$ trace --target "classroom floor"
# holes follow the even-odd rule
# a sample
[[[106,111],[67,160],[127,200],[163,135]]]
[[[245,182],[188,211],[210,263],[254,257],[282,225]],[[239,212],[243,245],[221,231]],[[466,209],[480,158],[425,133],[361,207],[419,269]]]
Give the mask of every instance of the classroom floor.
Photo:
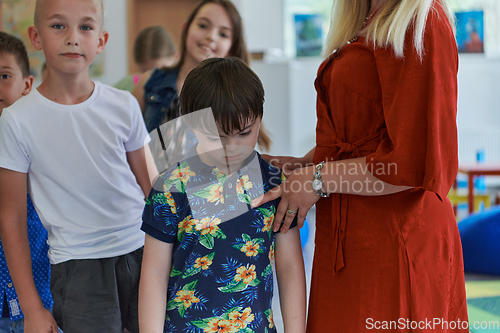
[[[469,316],[470,332],[475,333],[487,333],[500,332],[500,276],[492,276],[478,275],[466,273],[466,286],[468,309]],[[490,327],[486,327],[489,322],[496,323],[496,325],[491,325]],[[475,322],[477,327],[478,328],[473,328]],[[483,323],[483,328],[479,327]]]
[[[489,276],[466,273],[465,278],[470,328],[470,333],[500,333],[500,328],[495,325],[500,325],[500,276]],[[301,231],[301,235],[307,236],[307,241],[303,247],[303,253],[305,265],[307,285],[309,289],[312,267],[312,261],[314,252],[315,216],[315,209],[313,208],[309,213],[307,218],[308,224],[308,231],[305,232]],[[284,332],[279,302],[278,290],[275,279],[273,308],[275,324],[278,332]],[[484,328],[490,321],[494,327]],[[478,328],[471,327],[477,321]],[[483,323],[483,328],[479,327]]]

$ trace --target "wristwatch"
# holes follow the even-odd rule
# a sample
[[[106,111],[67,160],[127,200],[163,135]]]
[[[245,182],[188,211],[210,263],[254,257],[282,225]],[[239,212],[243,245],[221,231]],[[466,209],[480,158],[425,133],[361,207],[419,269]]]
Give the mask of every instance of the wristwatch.
[[[325,162],[323,161],[316,165],[316,171],[312,182],[312,186],[313,190],[320,196],[323,197],[327,197],[330,195],[329,194],[323,191],[323,182],[320,171],[322,169]]]

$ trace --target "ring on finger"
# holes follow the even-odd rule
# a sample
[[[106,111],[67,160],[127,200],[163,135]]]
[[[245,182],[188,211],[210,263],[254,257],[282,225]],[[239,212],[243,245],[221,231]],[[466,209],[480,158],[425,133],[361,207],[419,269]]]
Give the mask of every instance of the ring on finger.
[[[287,213],[291,215],[293,215],[297,214],[298,210],[294,210],[296,211],[289,209],[287,209]]]

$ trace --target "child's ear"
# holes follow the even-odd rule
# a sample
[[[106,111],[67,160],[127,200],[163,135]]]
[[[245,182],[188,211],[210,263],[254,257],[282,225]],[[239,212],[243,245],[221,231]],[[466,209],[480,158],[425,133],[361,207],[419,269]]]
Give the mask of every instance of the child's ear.
[[[22,96],[25,96],[29,94],[31,90],[33,85],[34,79],[32,75],[29,75],[23,79],[24,81],[24,89],[22,93]]]
[[[100,54],[104,49],[109,37],[109,33],[106,31],[102,31],[100,34],[99,38],[99,42],[97,50],[97,54]]]
[[[34,26],[29,26],[28,31],[28,35],[30,39],[31,43],[35,49],[39,51],[42,50],[42,45],[40,41],[40,37],[37,28]]]

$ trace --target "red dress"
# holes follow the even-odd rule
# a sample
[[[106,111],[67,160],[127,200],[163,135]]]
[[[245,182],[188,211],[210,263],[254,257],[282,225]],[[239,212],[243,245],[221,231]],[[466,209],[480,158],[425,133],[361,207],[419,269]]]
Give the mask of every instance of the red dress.
[[[410,186],[415,188],[391,195],[369,196],[334,194],[317,202],[316,238],[307,329],[308,333],[338,332],[343,333],[370,332],[383,328],[399,332],[467,332],[466,325],[467,313],[461,245],[455,218],[447,194],[457,174],[458,164],[456,116],[458,55],[454,37],[444,11],[438,6],[429,13],[424,39],[425,53],[421,61],[413,46],[412,31],[408,32],[404,59],[396,58],[392,49],[374,48],[362,38],[344,47],[320,66],[315,85],[318,93],[317,108],[317,144],[314,157],[315,164],[325,160],[338,160],[366,156],[368,168],[377,178],[389,184]]]

